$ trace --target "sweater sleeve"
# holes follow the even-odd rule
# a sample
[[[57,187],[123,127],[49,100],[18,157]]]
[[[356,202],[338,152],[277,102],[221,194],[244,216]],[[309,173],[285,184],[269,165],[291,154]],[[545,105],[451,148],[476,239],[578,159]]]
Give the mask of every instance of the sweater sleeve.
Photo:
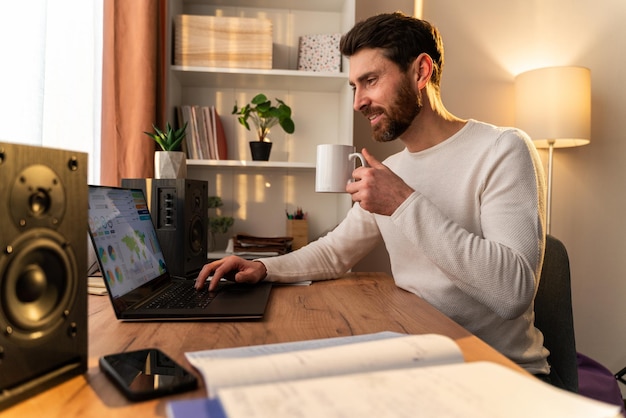
[[[541,267],[544,242],[543,236],[544,188],[540,160],[529,139],[522,134],[509,130],[504,133],[493,148],[481,169],[478,216],[481,230],[470,232],[448,217],[425,196],[416,191],[391,216],[392,221],[411,243],[420,248],[427,257],[463,292],[486,306],[501,317],[508,319],[516,318],[527,310],[533,299]]]
[[[291,283],[306,280],[320,280],[336,278],[346,272],[358,261],[373,249],[381,238],[380,234],[373,215],[358,208],[358,204],[355,204],[341,223],[333,230],[326,235],[293,252],[281,256],[259,259],[267,268],[267,276],[265,280],[275,282]]]

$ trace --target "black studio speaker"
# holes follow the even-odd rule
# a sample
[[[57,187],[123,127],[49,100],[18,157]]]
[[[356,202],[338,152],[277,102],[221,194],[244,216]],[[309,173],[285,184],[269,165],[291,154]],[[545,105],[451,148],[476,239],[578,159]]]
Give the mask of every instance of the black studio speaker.
[[[87,370],[87,243],[85,239],[87,224],[87,157],[85,153],[0,142],[0,411],[12,405]]]
[[[141,188],[146,195],[153,223],[156,229],[158,239],[161,245],[166,263],[171,274],[183,277],[195,277],[207,261],[208,217],[208,183],[202,180],[186,179],[122,179],[122,187]]]

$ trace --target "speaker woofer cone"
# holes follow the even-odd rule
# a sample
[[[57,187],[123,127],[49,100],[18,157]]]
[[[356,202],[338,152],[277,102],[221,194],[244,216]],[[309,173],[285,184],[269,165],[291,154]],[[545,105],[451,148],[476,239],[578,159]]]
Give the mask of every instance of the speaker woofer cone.
[[[203,238],[205,229],[200,217],[194,216],[191,221],[189,235],[189,245],[192,255],[197,255],[202,252],[203,248]]]
[[[0,260],[0,270],[5,272],[1,282],[2,286],[0,293],[2,300],[2,305],[0,321],[4,329],[11,329],[11,336],[29,340],[40,338],[53,331],[63,323],[68,307],[72,306],[77,284],[77,269],[71,247],[65,245],[62,237],[50,230],[32,230],[24,234],[11,246],[12,251]]]

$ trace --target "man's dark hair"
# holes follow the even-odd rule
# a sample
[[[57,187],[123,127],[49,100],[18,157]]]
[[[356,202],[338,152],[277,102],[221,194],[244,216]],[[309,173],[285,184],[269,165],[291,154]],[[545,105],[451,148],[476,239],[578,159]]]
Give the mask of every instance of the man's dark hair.
[[[359,22],[347,33],[340,40],[340,50],[343,55],[350,57],[362,49],[381,49],[385,57],[397,64],[402,71],[406,72],[413,61],[422,53],[427,53],[433,60],[433,73],[430,81],[437,87],[439,86],[444,60],[442,40],[438,30],[427,21],[408,16],[400,12],[385,14],[380,14]]]

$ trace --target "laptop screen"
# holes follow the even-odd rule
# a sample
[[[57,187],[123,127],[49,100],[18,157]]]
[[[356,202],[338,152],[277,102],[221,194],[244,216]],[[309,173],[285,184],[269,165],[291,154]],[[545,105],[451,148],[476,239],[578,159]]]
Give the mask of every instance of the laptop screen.
[[[141,189],[129,189],[100,186],[89,186],[89,229],[101,270],[112,298],[117,298],[133,291],[166,273],[165,262],[150,215],[144,194]]]

